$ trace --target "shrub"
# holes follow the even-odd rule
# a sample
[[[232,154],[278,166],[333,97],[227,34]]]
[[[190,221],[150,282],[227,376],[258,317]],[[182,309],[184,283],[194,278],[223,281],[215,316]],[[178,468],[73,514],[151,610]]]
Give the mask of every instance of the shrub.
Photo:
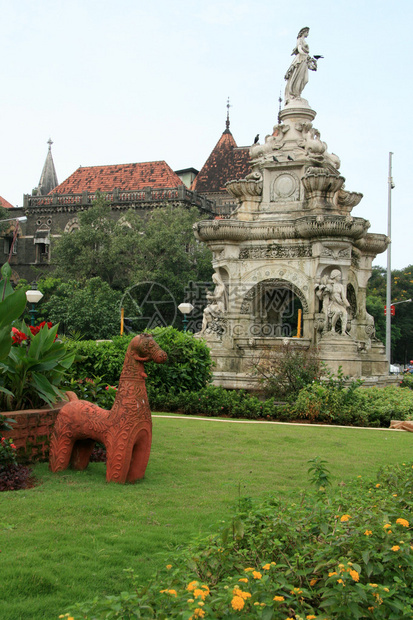
[[[402,379],[400,382],[400,387],[407,388],[413,390],[413,376],[409,373],[404,375],[403,375]]]
[[[252,373],[257,376],[266,396],[281,399],[295,400],[298,394],[301,389],[315,380],[319,380],[321,376],[322,366],[315,349],[309,349],[305,350],[288,343],[275,350],[270,350],[266,352],[259,358],[253,361],[252,368]]]
[[[34,485],[34,480],[32,472],[28,467],[18,464],[16,456],[17,450],[12,439],[7,439],[1,436],[0,441],[0,492],[16,490],[27,488]],[[8,423],[2,423],[3,426],[8,426]],[[4,420],[4,416],[0,416]]]
[[[12,491],[30,488],[36,483],[31,469],[25,466],[18,464],[11,464],[3,465],[5,466],[0,465],[0,492],[8,491]]]
[[[179,392],[185,390],[197,390],[202,388],[210,382],[212,375],[212,364],[208,347],[202,340],[197,339],[190,333],[185,333],[171,327],[159,328],[150,330],[158,344],[168,355],[167,363],[160,365],[151,362],[145,363],[145,371],[147,375],[146,385],[159,390],[170,392]],[[82,379],[98,376],[104,382],[110,385],[117,385],[122,371],[126,350],[133,336],[117,336],[110,342],[97,343],[93,341],[67,341],[68,349],[77,355],[81,359],[80,363],[74,365],[71,375],[73,379]]]
[[[198,540],[166,557],[164,563],[149,585],[142,587],[131,570],[131,589],[115,596],[97,598],[91,603],[78,604],[71,614],[75,619],[130,618],[192,618],[237,618],[240,611],[244,618],[311,620],[315,618],[341,620],[352,618],[388,619],[411,618],[413,613],[411,594],[413,586],[413,539],[411,526],[413,502],[413,462],[380,470],[376,481],[363,480],[361,475],[347,485],[328,489],[323,475],[324,490],[306,491],[283,500],[270,497],[263,500],[240,499],[238,508],[232,518],[223,523],[220,532]],[[319,475],[314,484],[319,487]]]

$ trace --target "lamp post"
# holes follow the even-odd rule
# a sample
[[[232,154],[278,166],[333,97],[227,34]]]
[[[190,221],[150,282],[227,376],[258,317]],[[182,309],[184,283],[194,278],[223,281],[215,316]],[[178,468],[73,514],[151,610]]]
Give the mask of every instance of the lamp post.
[[[190,303],[182,303],[177,307],[184,316],[183,321],[184,330],[182,331],[186,332],[187,330],[187,326],[188,322],[187,315],[188,314],[194,309],[194,306]]]
[[[387,235],[390,240],[387,250],[386,298],[386,305],[389,310],[386,314],[386,356],[387,360],[391,365],[391,314],[390,310],[391,304],[391,230],[391,192],[395,186],[392,177],[392,157],[393,153],[389,151],[389,162],[388,185],[388,230]]]
[[[35,326],[35,317],[37,313],[36,304],[42,299],[43,295],[36,287],[36,283],[34,282],[31,289],[26,292],[26,297],[27,301],[31,304],[31,308],[29,311],[31,322],[31,326]]]

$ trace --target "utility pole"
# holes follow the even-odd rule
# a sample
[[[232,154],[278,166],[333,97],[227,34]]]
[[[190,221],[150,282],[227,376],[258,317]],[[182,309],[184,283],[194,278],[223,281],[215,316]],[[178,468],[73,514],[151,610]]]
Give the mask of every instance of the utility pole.
[[[390,365],[391,363],[391,246],[392,242],[391,237],[391,191],[395,186],[392,177],[392,157],[393,153],[389,151],[389,162],[388,185],[388,224],[387,235],[390,240],[387,250],[387,271],[386,294],[386,305],[387,309],[386,314],[386,357]]]

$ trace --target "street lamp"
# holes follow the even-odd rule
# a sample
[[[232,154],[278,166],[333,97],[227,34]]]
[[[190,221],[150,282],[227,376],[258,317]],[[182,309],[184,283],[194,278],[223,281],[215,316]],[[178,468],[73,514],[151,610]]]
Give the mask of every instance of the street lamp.
[[[42,299],[43,295],[36,287],[36,283],[34,282],[31,290],[26,291],[26,297],[27,301],[31,304],[31,308],[29,311],[31,322],[31,326],[35,326],[35,318],[37,311],[35,305]]]
[[[0,219],[0,224],[4,222],[14,221],[21,222],[25,222],[27,221],[27,217],[26,216],[23,216],[14,218],[6,219]]]
[[[184,332],[188,331],[187,330],[187,326],[188,322],[187,315],[188,314],[194,309],[194,306],[190,303],[182,303],[177,307],[184,316],[183,320]]]

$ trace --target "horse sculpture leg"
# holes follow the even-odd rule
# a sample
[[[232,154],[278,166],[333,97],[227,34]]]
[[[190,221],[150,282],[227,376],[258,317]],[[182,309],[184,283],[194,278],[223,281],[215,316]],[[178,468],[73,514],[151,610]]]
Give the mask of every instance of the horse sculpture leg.
[[[151,428],[142,428],[139,432],[134,445],[129,469],[127,476],[127,482],[133,482],[144,477],[145,472],[149,459],[151,449],[152,433]]]
[[[91,455],[93,451],[96,442],[92,439],[83,439],[81,440],[77,440],[74,445],[72,451],[70,462],[71,467],[76,470],[82,470],[86,469],[89,463]]]
[[[58,433],[55,428],[51,441],[50,448],[49,466],[52,472],[62,471],[68,468],[72,453],[74,442],[74,438],[69,431]]]

